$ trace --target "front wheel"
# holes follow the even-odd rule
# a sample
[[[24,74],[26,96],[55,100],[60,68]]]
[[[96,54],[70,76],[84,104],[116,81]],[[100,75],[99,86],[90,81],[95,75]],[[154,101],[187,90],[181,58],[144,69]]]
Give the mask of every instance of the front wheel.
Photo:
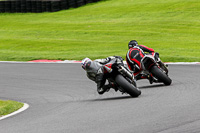
[[[155,77],[160,81],[164,83],[166,85],[170,85],[172,81],[169,77],[156,66],[152,66],[151,70],[150,71],[153,75]]]
[[[122,75],[118,74],[115,78],[115,82],[127,92],[130,96],[134,97],[138,97],[141,93],[141,91],[136,87],[132,84],[127,81]]]

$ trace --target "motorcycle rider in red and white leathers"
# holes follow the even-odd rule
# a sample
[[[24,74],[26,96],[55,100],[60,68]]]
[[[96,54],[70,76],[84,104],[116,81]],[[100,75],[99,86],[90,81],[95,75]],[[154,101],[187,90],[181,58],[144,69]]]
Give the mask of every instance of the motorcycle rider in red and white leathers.
[[[128,44],[129,51],[127,52],[126,59],[127,64],[130,70],[134,72],[134,77],[135,75],[136,80],[143,79],[149,79],[149,81],[152,85],[154,79],[153,78],[151,75],[145,75],[140,72],[142,71],[141,62],[142,58],[144,57],[146,53],[144,52],[147,52],[147,54],[154,55],[155,59],[160,62],[159,55],[158,53],[153,53],[155,52],[154,49],[150,48],[149,48],[146,46],[142,45],[138,45],[138,42],[135,40],[131,40]]]
[[[114,56],[110,56],[104,59],[97,59],[93,61],[91,59],[87,58],[83,59],[81,65],[82,63],[82,68],[86,71],[87,77],[95,82],[96,82],[97,86],[97,91],[99,94],[103,94],[104,92],[109,91],[110,88],[114,88],[114,85],[110,83],[109,83],[105,85],[106,81],[106,75],[104,71],[104,66],[111,61]]]

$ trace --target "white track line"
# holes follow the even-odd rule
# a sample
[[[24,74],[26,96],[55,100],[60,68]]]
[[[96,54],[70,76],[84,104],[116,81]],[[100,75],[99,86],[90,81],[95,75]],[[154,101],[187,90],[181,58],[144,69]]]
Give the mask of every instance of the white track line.
[[[0,63],[81,63],[81,61],[69,60],[64,60],[64,61],[50,62],[27,62],[13,61],[0,61]],[[200,62],[165,62],[165,64],[169,64],[182,65],[193,65],[200,64]],[[124,63],[126,64],[125,60]]]
[[[196,64],[200,64],[200,62],[164,62],[167,64],[172,64],[183,65],[187,65]]]
[[[24,111],[29,108],[29,105],[25,103],[24,102],[24,106],[18,110],[10,114],[0,117],[0,120],[3,120],[4,119],[12,116]]]

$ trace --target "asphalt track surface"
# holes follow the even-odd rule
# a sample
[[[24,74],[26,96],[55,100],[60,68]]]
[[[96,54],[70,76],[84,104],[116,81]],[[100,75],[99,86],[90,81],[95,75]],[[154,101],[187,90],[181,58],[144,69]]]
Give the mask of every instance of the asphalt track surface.
[[[96,84],[86,78],[85,72],[81,68],[80,64],[38,63],[0,63],[0,99],[9,99],[27,103],[31,106],[25,111],[16,115],[0,121],[0,132],[3,133],[200,133],[200,65],[169,65],[169,74],[173,81],[172,86],[165,86],[162,84],[153,84],[151,86],[147,80],[142,80],[137,82],[138,86],[142,91],[142,95],[137,98],[131,98],[130,96],[111,90],[103,95],[98,95],[96,91]]]

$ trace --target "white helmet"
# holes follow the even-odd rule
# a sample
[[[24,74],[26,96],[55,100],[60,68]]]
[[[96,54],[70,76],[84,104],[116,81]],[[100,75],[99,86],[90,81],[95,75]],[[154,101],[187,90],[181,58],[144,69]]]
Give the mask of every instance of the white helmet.
[[[81,63],[82,64],[82,68],[85,70],[86,70],[86,66],[90,66],[90,65],[92,61],[92,60],[88,58],[84,58]]]

